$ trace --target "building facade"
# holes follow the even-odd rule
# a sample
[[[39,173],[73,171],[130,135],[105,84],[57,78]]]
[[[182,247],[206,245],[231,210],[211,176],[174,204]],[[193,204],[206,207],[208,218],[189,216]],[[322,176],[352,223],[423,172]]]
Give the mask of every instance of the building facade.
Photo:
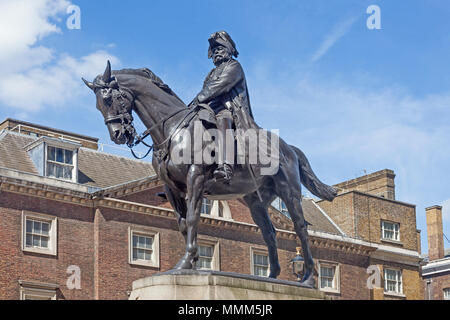
[[[156,195],[164,189],[149,162],[133,160],[97,151],[97,139],[7,118],[0,126],[0,230],[0,299],[127,299],[133,281],[155,273],[170,270],[184,254],[184,240],[179,232],[174,212],[165,200]],[[384,170],[336,185],[340,192],[333,202],[303,198],[303,210],[309,225],[310,244],[316,267],[315,273],[317,288],[324,291],[331,299],[424,299],[424,289],[420,275],[420,235],[416,228],[415,206],[395,200],[394,172]],[[222,271],[267,276],[269,267],[266,247],[259,229],[254,223],[247,208],[239,201],[210,201],[204,200],[199,228],[200,258],[197,267]],[[270,207],[270,215],[277,232],[278,252],[282,272],[279,278],[295,281],[290,260],[295,257],[299,242],[282,201]]]
[[[424,260],[422,266],[422,273],[425,295],[425,299],[430,300],[450,300],[450,250],[444,248],[444,239],[442,215],[442,207],[435,205],[426,209],[428,248],[428,255],[424,256]]]

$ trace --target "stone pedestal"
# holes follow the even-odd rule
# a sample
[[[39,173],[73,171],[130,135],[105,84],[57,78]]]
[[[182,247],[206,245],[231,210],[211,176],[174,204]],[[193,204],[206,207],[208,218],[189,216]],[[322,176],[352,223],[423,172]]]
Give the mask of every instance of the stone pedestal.
[[[325,299],[324,293],[316,289],[312,289],[302,286],[297,282],[287,281],[233,273],[213,271],[181,270],[172,270],[167,272],[161,273],[134,281],[132,287],[132,291],[129,298],[131,300],[316,300]]]

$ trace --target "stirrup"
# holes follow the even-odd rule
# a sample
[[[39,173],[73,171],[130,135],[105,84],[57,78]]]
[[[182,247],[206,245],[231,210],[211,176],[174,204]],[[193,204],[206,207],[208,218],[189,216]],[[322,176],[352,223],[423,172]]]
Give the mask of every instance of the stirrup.
[[[218,180],[225,180],[223,181],[228,182],[230,181],[233,174],[233,172],[231,166],[228,164],[222,164],[224,165],[219,165],[219,167],[215,170],[213,174],[215,179]]]

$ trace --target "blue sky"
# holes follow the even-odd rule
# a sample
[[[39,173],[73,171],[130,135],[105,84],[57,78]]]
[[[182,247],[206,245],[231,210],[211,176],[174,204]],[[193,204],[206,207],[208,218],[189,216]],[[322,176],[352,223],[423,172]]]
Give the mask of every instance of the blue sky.
[[[208,35],[215,31],[226,29],[235,41],[240,54],[239,59],[246,73],[254,113],[259,125],[269,129],[280,129],[281,137],[304,150],[318,176],[327,183],[332,184],[386,168],[396,172],[396,195],[398,200],[417,204],[417,227],[422,230],[422,248],[427,249],[424,208],[436,204],[444,206],[444,231],[450,238],[450,138],[450,18],[450,4],[447,0],[397,1],[362,0],[292,1],[164,1],[0,0],[0,68],[3,74],[0,80],[0,119],[12,117],[97,137],[105,144],[111,144],[101,115],[95,108],[95,97],[80,81],[81,76],[91,79],[104,70],[107,59],[111,59],[114,69],[148,67],[163,79],[185,102],[189,102],[200,89],[205,76],[212,67],[211,61],[207,59]],[[377,4],[381,10],[381,30],[369,30],[366,25],[368,5]],[[81,30],[68,30],[66,9],[72,3],[81,8]]]

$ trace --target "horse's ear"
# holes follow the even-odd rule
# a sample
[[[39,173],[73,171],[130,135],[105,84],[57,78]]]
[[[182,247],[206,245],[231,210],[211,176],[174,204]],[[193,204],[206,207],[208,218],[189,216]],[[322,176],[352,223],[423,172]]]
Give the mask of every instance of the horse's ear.
[[[111,74],[111,65],[109,59],[107,62],[107,65],[104,73],[102,77],[102,79],[105,83],[109,83],[110,82]]]
[[[87,87],[94,91],[95,87],[95,85],[91,82],[88,81],[83,78],[82,79],[84,83],[85,83]]]

